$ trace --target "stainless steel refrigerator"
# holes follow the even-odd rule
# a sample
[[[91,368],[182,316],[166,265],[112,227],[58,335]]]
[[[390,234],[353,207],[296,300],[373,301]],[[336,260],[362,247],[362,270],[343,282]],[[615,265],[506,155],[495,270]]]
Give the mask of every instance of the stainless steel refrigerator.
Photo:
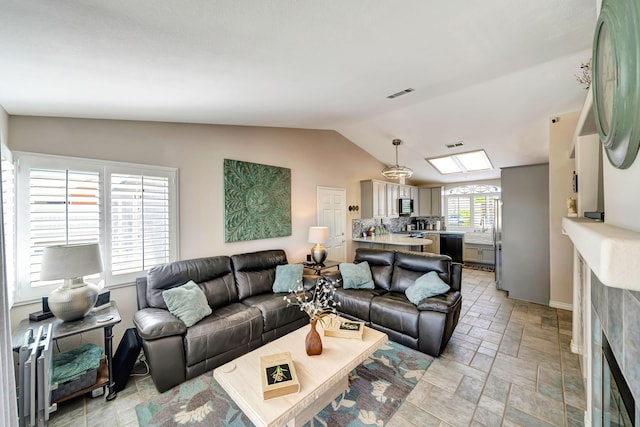
[[[494,201],[494,212],[493,235],[493,240],[495,259],[495,280],[497,289],[502,289],[502,224],[502,202],[499,198]]]

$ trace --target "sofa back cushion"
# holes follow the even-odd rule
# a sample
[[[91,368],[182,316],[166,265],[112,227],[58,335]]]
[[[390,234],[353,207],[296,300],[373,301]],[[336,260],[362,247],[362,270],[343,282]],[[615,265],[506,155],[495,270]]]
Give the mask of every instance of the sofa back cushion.
[[[272,287],[275,279],[275,274],[276,266],[287,264],[286,253],[282,250],[269,250],[236,255],[231,257],[235,278],[236,286],[240,300],[272,291]]]
[[[404,292],[410,286],[421,276],[431,271],[435,271],[442,280],[448,284],[450,283],[450,271],[451,259],[449,256],[410,252],[397,252],[395,258],[395,262],[391,284],[391,291],[396,292]]]
[[[208,304],[214,309],[238,301],[237,291],[234,282],[230,259],[227,255],[174,262],[154,267],[147,274],[147,283],[146,296],[149,307],[167,309],[166,304],[162,296],[162,291],[183,285],[191,280],[198,284],[207,297]]]
[[[381,288],[388,291],[391,289],[391,283],[395,256],[395,252],[386,250],[367,248],[358,248],[356,250],[355,263],[367,261],[370,267],[374,283],[377,288]]]

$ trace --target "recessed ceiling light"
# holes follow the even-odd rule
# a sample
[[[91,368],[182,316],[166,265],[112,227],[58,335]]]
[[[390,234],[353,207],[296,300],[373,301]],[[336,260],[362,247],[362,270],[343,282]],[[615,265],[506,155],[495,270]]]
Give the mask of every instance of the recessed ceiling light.
[[[439,173],[443,174],[484,171],[494,169],[485,151],[483,149],[474,151],[433,158],[426,159]]]

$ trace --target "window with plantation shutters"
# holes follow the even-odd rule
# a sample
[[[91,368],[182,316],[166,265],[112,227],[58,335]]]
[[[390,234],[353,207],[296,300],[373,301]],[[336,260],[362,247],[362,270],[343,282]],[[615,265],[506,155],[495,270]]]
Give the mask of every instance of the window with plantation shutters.
[[[18,300],[27,301],[46,295],[62,281],[40,282],[41,259],[44,247],[54,245],[99,242],[103,259],[104,272],[88,279],[94,282],[103,281],[108,286],[132,283],[150,267],[177,260],[177,169],[151,166],[25,153],[15,153],[19,167],[16,180],[17,202],[17,278]]]
[[[111,174],[111,274],[116,275],[146,270],[150,267],[168,262],[170,257],[169,202],[169,179],[165,177],[159,177],[136,175]]]
[[[471,208],[470,198],[467,196],[458,196],[449,198],[447,206],[447,226],[470,226]]]
[[[100,178],[98,172],[44,169],[35,168],[29,170],[29,232],[30,254],[29,283],[33,286],[43,286],[54,282],[40,282],[41,259],[44,247],[55,245],[100,242]]]
[[[465,185],[452,188],[447,190],[445,198],[447,216],[446,220],[447,226],[463,228],[480,231],[491,231],[495,218],[495,209],[494,200],[500,198],[500,190],[499,186],[478,184],[476,185]]]

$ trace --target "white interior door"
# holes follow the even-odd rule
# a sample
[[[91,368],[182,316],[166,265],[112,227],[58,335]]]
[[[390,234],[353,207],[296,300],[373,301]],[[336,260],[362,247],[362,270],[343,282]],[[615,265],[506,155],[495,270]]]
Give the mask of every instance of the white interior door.
[[[346,224],[346,190],[338,188],[318,187],[317,192],[318,222],[317,226],[325,226],[329,228],[329,240],[325,245],[328,252],[326,259],[339,262],[346,262],[346,240],[345,236]]]

